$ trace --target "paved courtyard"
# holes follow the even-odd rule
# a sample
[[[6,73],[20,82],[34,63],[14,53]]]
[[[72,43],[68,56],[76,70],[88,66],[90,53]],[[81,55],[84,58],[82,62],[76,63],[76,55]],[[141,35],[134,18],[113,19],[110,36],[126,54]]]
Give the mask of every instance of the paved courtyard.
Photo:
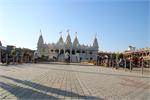
[[[87,66],[71,65],[49,64],[25,64],[21,65],[16,65],[4,66],[0,65],[0,99],[37,99],[43,99],[41,100],[48,99],[64,99],[68,100],[73,99],[87,99],[92,100],[90,99],[107,100],[150,100],[150,82],[149,84],[150,79],[149,75],[142,75],[138,73],[131,73],[128,71],[111,69],[111,68],[98,67],[94,66]]]

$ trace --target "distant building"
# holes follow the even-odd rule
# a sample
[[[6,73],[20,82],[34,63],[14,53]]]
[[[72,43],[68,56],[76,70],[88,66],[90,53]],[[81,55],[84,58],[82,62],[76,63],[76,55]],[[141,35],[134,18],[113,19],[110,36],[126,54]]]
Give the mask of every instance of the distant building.
[[[137,49],[133,49],[135,50],[131,49],[132,50],[127,50],[124,52],[123,53],[125,57],[130,58],[133,56],[131,55],[135,55],[139,57],[143,57],[144,60],[150,60],[150,48],[141,48]]]
[[[2,46],[1,40],[0,42],[0,64],[2,61],[2,52],[6,50],[6,47]]]
[[[2,46],[1,40],[0,42],[0,50],[3,51],[1,50],[6,50],[6,47]]]
[[[1,40],[0,42],[0,46],[2,46]]]
[[[10,51],[15,49],[16,47],[12,45],[7,45],[7,50],[11,50]]]
[[[95,36],[92,46],[84,45],[84,44],[82,45],[79,43],[77,35],[76,35],[74,40],[72,44],[71,38],[68,30],[68,35],[65,42],[64,41],[62,37],[62,34],[60,37],[57,43],[47,43],[49,44],[44,43],[44,40],[42,34],[40,35],[37,45],[37,50],[35,52],[35,57],[49,56],[48,57],[49,59],[53,59],[54,57],[57,58],[58,61],[64,61],[65,55],[67,52],[70,56],[70,61],[73,62],[79,62],[83,60],[96,60],[97,58],[98,49],[99,49],[97,38]]]
[[[127,50],[130,51],[135,51],[136,48],[132,46],[129,46]]]

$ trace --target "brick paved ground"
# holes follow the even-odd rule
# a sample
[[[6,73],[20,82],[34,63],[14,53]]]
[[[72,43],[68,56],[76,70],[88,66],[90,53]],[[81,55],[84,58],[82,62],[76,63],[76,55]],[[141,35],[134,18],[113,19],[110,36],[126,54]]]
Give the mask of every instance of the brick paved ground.
[[[87,66],[71,65],[49,64],[22,64],[24,65],[20,65],[0,66],[0,99],[37,99],[64,99],[68,100],[73,99],[85,99],[112,100],[150,100],[150,82],[149,84],[150,79],[149,75],[142,75],[138,73],[134,73],[126,72],[122,70],[117,70],[109,68],[105,68],[93,66]]]

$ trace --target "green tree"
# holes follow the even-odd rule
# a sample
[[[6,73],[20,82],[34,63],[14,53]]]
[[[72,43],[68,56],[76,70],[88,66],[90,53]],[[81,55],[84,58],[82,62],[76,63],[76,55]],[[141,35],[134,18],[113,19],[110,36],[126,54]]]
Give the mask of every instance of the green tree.
[[[14,49],[10,51],[12,52],[10,54],[12,55],[13,59],[13,65],[15,61],[16,51],[16,49]]]

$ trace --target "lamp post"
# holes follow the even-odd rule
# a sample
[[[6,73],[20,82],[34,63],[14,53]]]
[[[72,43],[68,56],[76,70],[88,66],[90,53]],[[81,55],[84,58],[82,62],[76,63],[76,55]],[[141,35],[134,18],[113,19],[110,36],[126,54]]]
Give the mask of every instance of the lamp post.
[[[130,66],[129,64],[130,68],[130,72],[131,72],[132,60],[131,56],[130,58]]]
[[[125,54],[123,57],[124,63],[124,68],[126,72],[126,70],[127,64],[125,63],[127,63]]]
[[[143,51],[142,53],[142,57],[140,58],[141,64],[141,72],[143,76],[143,66],[144,68],[143,64],[144,60],[143,59]]]

